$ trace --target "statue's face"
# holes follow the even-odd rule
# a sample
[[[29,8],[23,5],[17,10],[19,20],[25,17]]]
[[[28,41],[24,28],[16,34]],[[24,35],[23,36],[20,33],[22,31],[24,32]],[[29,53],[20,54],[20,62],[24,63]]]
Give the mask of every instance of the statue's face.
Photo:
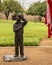
[[[18,20],[18,21],[22,20],[23,17],[24,19],[24,15],[23,14],[20,14],[16,15],[16,20]]]
[[[21,20],[19,16],[17,14],[16,19],[17,20]]]

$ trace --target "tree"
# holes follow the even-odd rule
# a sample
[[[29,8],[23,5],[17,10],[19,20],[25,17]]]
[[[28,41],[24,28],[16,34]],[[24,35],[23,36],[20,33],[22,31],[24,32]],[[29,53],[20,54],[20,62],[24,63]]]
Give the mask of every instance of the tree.
[[[26,13],[32,15],[34,15],[45,16],[46,8],[46,2],[45,1],[41,3],[40,2],[36,3],[33,3],[27,11]]]
[[[1,3],[1,7],[0,11],[2,12],[3,11],[6,17],[7,20],[10,12],[15,12],[15,14],[21,12],[23,12],[23,9],[17,1],[13,0],[5,0]]]

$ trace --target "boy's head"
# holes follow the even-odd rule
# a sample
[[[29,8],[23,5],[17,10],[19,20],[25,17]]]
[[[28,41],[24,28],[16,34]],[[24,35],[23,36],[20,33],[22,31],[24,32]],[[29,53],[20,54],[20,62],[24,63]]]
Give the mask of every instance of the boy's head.
[[[23,17],[24,19],[24,15],[22,13],[18,13],[16,16],[16,20],[18,21],[22,20]]]

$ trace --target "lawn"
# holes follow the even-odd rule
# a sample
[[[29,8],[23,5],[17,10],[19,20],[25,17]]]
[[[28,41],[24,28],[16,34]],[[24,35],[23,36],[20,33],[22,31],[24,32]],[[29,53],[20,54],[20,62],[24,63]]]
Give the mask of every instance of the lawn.
[[[25,26],[24,31],[24,45],[29,46],[36,46],[40,44],[40,42],[43,38],[47,38],[47,26],[43,23],[39,23],[31,22],[27,22],[29,23]],[[14,44],[14,38],[13,25],[15,22],[16,21],[6,20],[0,20],[0,46],[13,46]]]

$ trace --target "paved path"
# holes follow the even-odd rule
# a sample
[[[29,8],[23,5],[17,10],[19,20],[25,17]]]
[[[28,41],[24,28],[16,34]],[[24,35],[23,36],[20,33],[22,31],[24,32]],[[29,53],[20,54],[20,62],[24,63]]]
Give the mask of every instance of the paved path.
[[[19,62],[4,62],[3,59],[3,55],[8,54],[14,54],[14,47],[0,47],[0,65],[52,65],[52,47],[48,47],[44,46],[46,47],[42,46],[34,47],[36,46],[30,47],[29,45],[28,47],[24,47],[25,55],[29,56],[28,57],[28,60]]]

